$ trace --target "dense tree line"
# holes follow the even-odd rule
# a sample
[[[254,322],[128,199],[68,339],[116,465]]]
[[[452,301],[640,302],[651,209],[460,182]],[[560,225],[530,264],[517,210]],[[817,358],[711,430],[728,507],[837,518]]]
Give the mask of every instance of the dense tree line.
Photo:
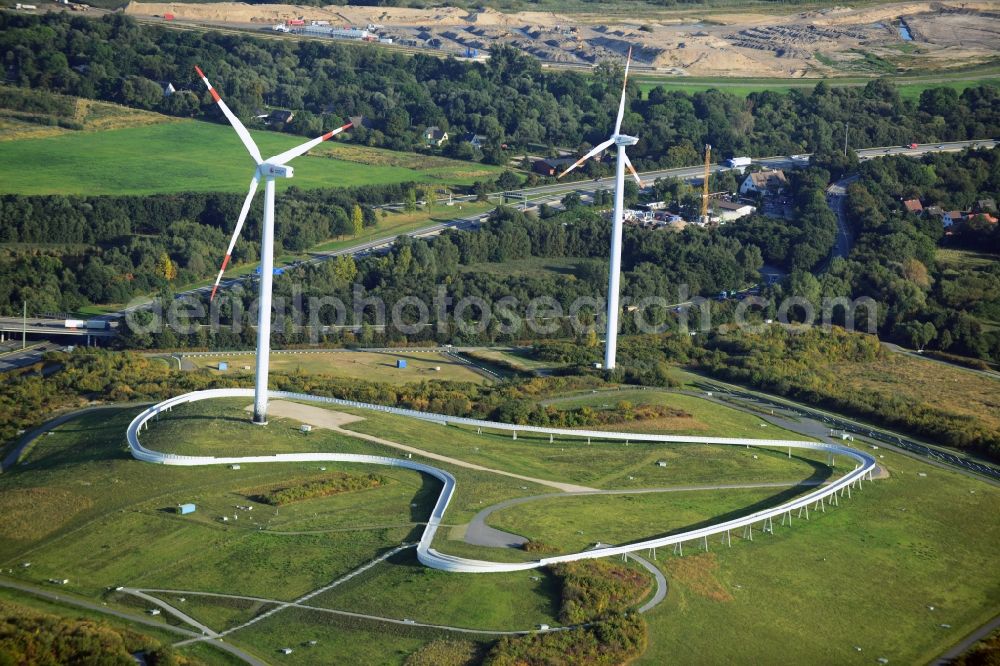
[[[362,328],[358,330],[335,329],[319,334],[316,329],[296,328],[288,317],[275,327],[275,344],[293,345],[311,342],[370,345],[388,341],[398,343],[419,341],[468,342],[517,341],[533,335],[524,326],[529,301],[540,296],[553,299],[566,314],[577,299],[602,299],[606,291],[609,222],[589,208],[575,209],[543,220],[509,208],[498,208],[478,230],[450,230],[432,239],[403,238],[385,255],[369,255],[358,258],[344,257],[287,271],[274,280],[274,294],[286,304],[302,303],[303,321],[325,327],[346,322]],[[712,294],[756,281],[761,262],[759,249],[705,229],[689,228],[679,234],[629,227],[625,234],[623,253],[623,296],[634,302],[653,296],[672,302],[685,299],[684,294]],[[236,334],[229,325],[234,313],[250,313],[257,290],[227,291],[220,307],[220,330],[200,329],[181,337],[172,332],[127,337],[125,344],[132,347],[188,347],[228,348],[254,345],[254,332],[247,326]],[[500,264],[533,257],[594,259],[581,264],[573,276],[516,274],[504,275],[474,269],[482,263]],[[387,321],[394,305],[416,297],[427,303],[428,326],[405,333],[395,328],[383,334],[377,326]],[[486,327],[475,327],[478,310],[466,312],[464,327],[455,321],[456,304],[467,298],[479,299],[493,308]],[[579,312],[580,322],[596,321],[603,309],[597,300]],[[565,317],[548,323],[556,327],[550,334],[569,334],[571,321]],[[347,318],[325,304],[324,298],[337,299],[345,305]],[[441,309],[431,306],[441,287],[450,301]],[[379,309],[364,305],[376,297],[387,305],[380,319]],[[650,316],[665,320],[668,313],[661,307]],[[416,316],[415,308],[400,311],[404,319]],[[625,332],[636,330],[635,320],[625,322]],[[353,322],[356,309],[364,318]]]
[[[811,168],[805,170],[789,172],[790,189],[793,193],[794,209],[792,221],[759,214],[722,227],[721,232],[724,236],[737,239],[746,245],[757,247],[764,262],[790,270],[811,271],[828,258],[834,246],[837,230],[836,217],[826,202],[825,190],[829,182],[829,172],[823,169]]]
[[[292,109],[296,114],[285,130],[310,136],[340,124],[348,117],[365,115],[370,126],[355,129],[352,140],[404,150],[423,145],[422,130],[435,124],[456,136],[472,131],[488,137],[482,152],[485,162],[503,163],[505,143],[519,150],[530,144],[578,147],[603,141],[616,111],[622,76],[621,65],[601,64],[591,76],[573,72],[544,72],[538,60],[506,46],[495,47],[486,63],[470,63],[427,55],[408,56],[379,49],[313,41],[265,40],[254,36],[180,31],[141,25],[119,13],[96,20],[68,14],[23,15],[3,12],[0,16],[0,51],[9,80],[14,84],[110,101],[179,116],[220,117],[192,68],[198,63],[210,75],[237,115],[249,121],[260,110],[272,107]],[[948,88],[929,90],[917,102],[902,99],[890,83],[875,80],[862,88],[818,86],[812,91],[762,92],[743,98],[717,90],[689,94],[654,88],[644,100],[633,82],[624,130],[638,134],[641,142],[629,152],[634,163],[645,168],[698,164],[703,144],[710,142],[721,155],[744,154],[761,155],[830,152],[842,145],[844,122],[851,122],[851,145],[858,147],[996,136],[1000,123],[999,89],[982,85],[959,94]],[[171,81],[179,92],[165,97],[160,82]],[[454,141],[449,149],[468,156]]]
[[[19,244],[0,252],[0,314],[14,314],[25,298],[34,312],[71,312],[88,303],[124,303],[134,296],[158,292],[215,275],[238,216],[243,195],[216,193],[182,193],[146,196],[0,196],[0,243]],[[363,227],[377,224],[373,205],[403,200],[414,187],[411,183],[342,189],[299,190],[291,187],[276,211],[276,251],[298,252],[333,237],[353,235],[356,231],[352,216],[360,212]],[[257,196],[233,254],[234,264],[258,260],[262,198]]]
[[[880,302],[880,332],[909,347],[930,348],[996,361],[1000,359],[1000,335],[982,326],[982,321],[1000,321],[1000,255],[984,254],[982,266],[944,266],[936,254],[939,247],[962,247],[985,253],[1000,251],[998,225],[983,218],[956,224],[945,232],[940,215],[926,212],[920,215],[905,212],[901,200],[914,198],[952,210],[969,211],[979,200],[1000,198],[1000,150],[975,150],[957,154],[931,154],[918,160],[904,157],[868,161],[860,169],[861,179],[848,188],[848,216],[858,238],[847,262],[837,262],[823,286],[846,288],[855,296],[868,295]]]

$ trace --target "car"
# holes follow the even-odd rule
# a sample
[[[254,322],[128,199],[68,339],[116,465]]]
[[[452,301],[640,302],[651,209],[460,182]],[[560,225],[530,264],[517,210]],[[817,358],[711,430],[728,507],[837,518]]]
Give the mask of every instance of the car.
[[[939,145],[938,144],[937,149],[941,149],[945,147],[943,145]]]

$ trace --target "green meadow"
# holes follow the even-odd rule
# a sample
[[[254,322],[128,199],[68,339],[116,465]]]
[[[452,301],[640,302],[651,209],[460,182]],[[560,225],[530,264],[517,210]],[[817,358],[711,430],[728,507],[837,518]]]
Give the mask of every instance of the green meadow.
[[[0,142],[0,193],[115,195],[185,192],[246,192],[253,172],[253,161],[231,128],[221,124],[186,120],[95,132],[75,132],[42,138]],[[293,185],[302,189],[354,186],[414,181],[440,185],[465,184],[499,171],[492,167],[437,158],[399,162],[385,159],[385,151],[371,152],[369,163],[359,161],[357,149],[346,154],[352,160],[336,159],[337,150],[315,149],[316,153],[293,160],[294,178],[278,180],[279,190]],[[272,132],[254,131],[253,135],[265,159],[304,142],[308,138]]]
[[[440,490],[438,483],[408,470],[334,463],[298,463],[186,468],[143,464],[129,458],[123,430],[139,407],[82,416],[38,440],[19,465],[0,476],[0,565],[9,577],[46,587],[50,578],[70,579],[59,591],[137,613],[149,604],[109,590],[117,585],[240,594],[288,601],[326,584],[400,544],[415,541]],[[647,615],[649,647],[637,663],[872,663],[883,656],[892,663],[926,663],[1000,610],[1000,584],[986,566],[1000,546],[1000,488],[884,450],[880,460],[890,475],[788,528],[776,521],[773,535],[756,530],[752,544],[734,531],[731,548],[711,539],[707,554],[699,543],[685,543],[683,558],[661,549],[656,560],[670,583],[667,599]],[[318,608],[392,618],[396,623],[292,607],[225,637],[270,663],[401,663],[422,644],[455,633],[410,625],[405,620],[480,630],[521,630],[557,622],[559,587],[545,570],[489,575],[452,574],[425,569],[407,549],[308,602]],[[345,427],[494,469],[598,487],[635,488],[718,482],[795,481],[825,477],[822,462],[774,451],[692,445],[643,446],[493,434],[351,410],[364,418]],[[428,461],[455,474],[458,487],[434,546],[447,553],[504,561],[536,559],[539,553],[465,545],[464,527],[476,512],[508,498],[552,494],[493,513],[488,522],[567,551],[599,541],[623,543],[734,515],[777,501],[802,487],[563,497],[549,487],[438,461]],[[399,456],[397,449],[320,428],[305,436],[292,419],[272,418],[266,429],[248,424],[247,399],[192,404],[165,415],[141,434],[145,445],[189,454],[331,450]],[[549,402],[553,407],[602,409],[623,400],[671,405],[687,412],[686,426],[700,433],[760,433],[758,418],[690,396],[653,390],[571,395]],[[382,476],[382,486],[274,507],[251,500],[258,489],[319,480],[328,471]],[[217,630],[236,627],[270,608],[267,603],[177,593],[160,595]],[[180,516],[172,508],[187,500],[199,506],[195,514]],[[213,648],[198,646],[183,653],[209,658]],[[681,423],[662,422],[650,429],[676,432]],[[488,642],[491,637],[472,633],[465,638]]]

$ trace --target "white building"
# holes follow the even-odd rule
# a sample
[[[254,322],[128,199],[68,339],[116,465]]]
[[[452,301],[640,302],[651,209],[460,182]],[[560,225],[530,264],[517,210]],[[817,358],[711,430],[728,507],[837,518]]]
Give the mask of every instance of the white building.
[[[788,183],[783,171],[778,170],[755,172],[747,175],[742,184],[739,191],[741,195],[754,194],[774,195],[782,192]]]
[[[722,223],[733,221],[752,214],[756,211],[755,206],[722,200],[716,200],[711,203],[712,210],[713,208],[719,221]]]

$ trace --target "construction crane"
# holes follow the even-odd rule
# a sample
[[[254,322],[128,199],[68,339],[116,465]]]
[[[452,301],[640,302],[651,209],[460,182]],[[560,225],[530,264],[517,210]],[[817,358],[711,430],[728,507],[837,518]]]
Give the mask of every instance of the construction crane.
[[[700,221],[702,225],[707,225],[709,221],[708,209],[709,199],[709,186],[710,166],[711,144],[705,144],[705,157],[703,179],[702,205],[701,210]]]

